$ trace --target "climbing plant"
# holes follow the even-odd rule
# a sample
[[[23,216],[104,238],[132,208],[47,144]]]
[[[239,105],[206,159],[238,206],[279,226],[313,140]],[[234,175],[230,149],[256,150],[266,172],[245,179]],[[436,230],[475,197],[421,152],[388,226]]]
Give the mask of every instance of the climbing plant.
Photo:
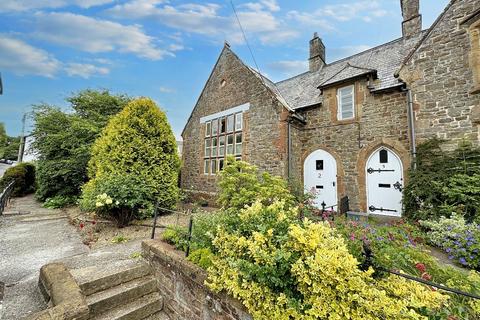
[[[478,219],[480,214],[480,149],[464,142],[460,144],[458,148],[452,151],[446,151],[442,149],[444,140],[432,139],[418,146],[416,160],[416,168],[409,171],[409,179],[405,189],[403,202],[406,217],[415,220],[422,220],[444,216],[450,216],[453,212],[457,212],[465,216],[468,221]]]

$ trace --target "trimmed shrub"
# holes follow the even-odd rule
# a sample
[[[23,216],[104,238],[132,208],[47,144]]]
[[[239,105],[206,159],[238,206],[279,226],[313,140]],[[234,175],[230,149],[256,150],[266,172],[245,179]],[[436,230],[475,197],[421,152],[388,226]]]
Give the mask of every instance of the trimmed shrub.
[[[176,247],[177,249],[182,250],[186,250],[186,249],[188,245],[188,232],[187,228],[171,225],[172,226],[167,226],[167,227],[162,234],[162,240]]]
[[[142,190],[134,195],[140,197],[134,199],[136,209],[151,209],[156,202],[161,207],[169,209],[175,207],[179,196],[179,189],[177,185],[180,162],[177,151],[176,140],[164,112],[159,109],[153,101],[147,98],[141,98],[131,102],[118,114],[111,119],[99,138],[95,142],[92,149],[92,157],[89,163],[89,175],[91,179],[84,188],[83,195],[86,204],[83,208],[92,208],[93,199],[100,194],[98,185],[105,179],[112,181],[113,177],[119,176],[137,180]],[[133,202],[130,208],[134,209]],[[147,213],[152,214],[153,210]]]
[[[71,196],[54,196],[56,197],[46,199],[42,207],[54,209],[63,208],[68,206],[73,205],[77,202],[77,197]]]
[[[201,248],[203,249],[197,249],[192,251],[188,257],[187,259],[200,267],[205,270],[212,266],[212,262],[213,254],[210,250],[206,248]]]
[[[3,190],[10,182],[14,180],[16,181],[15,186],[13,190],[12,196],[22,196],[34,192],[35,188],[35,165],[28,163],[21,163],[7,169],[4,174],[0,182],[0,190]]]

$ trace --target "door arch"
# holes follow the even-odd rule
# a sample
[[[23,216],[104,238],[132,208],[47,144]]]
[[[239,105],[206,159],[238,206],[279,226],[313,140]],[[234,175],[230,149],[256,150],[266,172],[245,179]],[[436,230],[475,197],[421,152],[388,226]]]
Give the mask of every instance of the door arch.
[[[387,147],[381,147],[373,152],[367,160],[365,169],[366,181],[367,205],[367,212],[375,214],[393,216],[401,216],[402,210],[403,171],[402,161],[398,155]]]
[[[316,192],[314,202],[317,207],[321,207],[323,201],[327,207],[337,205],[337,189],[338,185],[337,180],[337,166],[336,159],[327,151],[319,149],[307,156],[304,163],[304,187],[307,192],[312,191]]]

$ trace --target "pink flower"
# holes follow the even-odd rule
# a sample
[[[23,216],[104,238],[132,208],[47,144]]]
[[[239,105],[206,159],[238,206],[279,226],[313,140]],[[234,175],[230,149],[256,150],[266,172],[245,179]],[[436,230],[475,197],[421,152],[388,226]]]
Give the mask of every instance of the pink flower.
[[[355,239],[355,235],[353,232],[350,237],[350,240],[354,241]]]
[[[424,272],[421,277],[422,277],[422,279],[429,281],[432,279],[432,276],[429,274],[425,272]]]
[[[426,266],[422,263],[417,263],[415,266],[417,270],[418,270],[423,273],[427,272],[426,271]]]

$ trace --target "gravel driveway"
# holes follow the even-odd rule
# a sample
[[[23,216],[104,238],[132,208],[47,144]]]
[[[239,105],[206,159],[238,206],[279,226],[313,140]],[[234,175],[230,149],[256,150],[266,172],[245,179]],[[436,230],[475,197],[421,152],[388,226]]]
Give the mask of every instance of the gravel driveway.
[[[18,319],[45,308],[45,304],[37,286],[39,271],[42,265],[54,260],[88,252],[88,247],[83,245],[80,237],[73,226],[69,224],[66,215],[60,210],[43,209],[40,204],[34,200],[33,194],[26,197],[13,199],[4,216],[0,216],[0,320]],[[5,286],[3,301],[3,307],[1,300],[2,282]]]

